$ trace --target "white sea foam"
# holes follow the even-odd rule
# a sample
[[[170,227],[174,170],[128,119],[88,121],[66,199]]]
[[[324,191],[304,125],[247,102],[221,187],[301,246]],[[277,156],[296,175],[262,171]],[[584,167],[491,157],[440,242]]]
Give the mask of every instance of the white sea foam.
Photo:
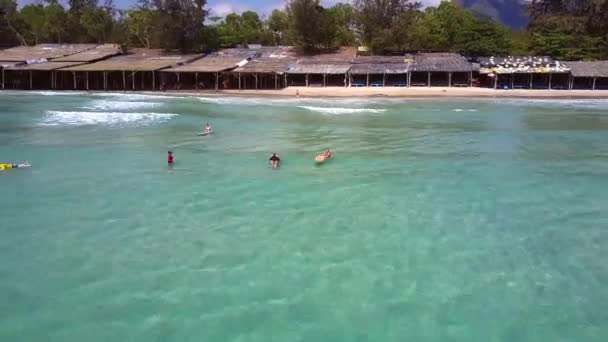
[[[158,95],[154,94],[147,94],[139,93],[141,94],[129,93],[115,93],[110,92],[106,93],[93,93],[92,95],[95,97],[111,97],[120,98],[121,100],[132,101],[144,100],[159,99],[174,99],[187,98],[187,96]]]
[[[43,121],[43,125],[72,125],[76,126],[81,125],[117,125],[121,124],[144,125],[167,121],[179,114],[163,113],[131,113],[109,112],[65,111],[46,111]]]
[[[455,108],[457,109],[453,109],[452,111],[459,112],[476,112],[479,110],[475,109],[467,109]]]
[[[162,103],[158,102],[128,101],[123,101],[101,100],[93,100],[90,105],[83,107],[86,109],[108,111],[134,110],[138,109],[149,108],[157,107],[162,105]]]
[[[347,114],[370,113],[382,113],[386,111],[386,109],[359,108],[354,108],[332,107],[327,107],[305,106],[297,106],[300,108],[320,113],[327,114]]]

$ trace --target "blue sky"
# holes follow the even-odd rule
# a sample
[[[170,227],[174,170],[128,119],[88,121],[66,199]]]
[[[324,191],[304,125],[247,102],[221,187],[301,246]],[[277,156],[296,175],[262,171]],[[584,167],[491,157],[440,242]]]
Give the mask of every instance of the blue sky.
[[[284,8],[286,0],[208,0],[208,4],[207,6],[211,11],[212,15],[217,15],[222,16],[234,12],[241,12],[247,10],[253,10],[263,14],[269,14],[274,8]],[[119,8],[130,8],[135,4],[137,0],[115,0],[115,5]],[[353,0],[321,0],[322,4],[326,6],[332,5],[338,2],[350,2]],[[432,4],[431,5],[439,3],[441,0],[421,0],[426,5]],[[18,0],[19,4],[23,5],[24,4],[36,2],[36,0]],[[101,4],[103,1],[99,1]]]

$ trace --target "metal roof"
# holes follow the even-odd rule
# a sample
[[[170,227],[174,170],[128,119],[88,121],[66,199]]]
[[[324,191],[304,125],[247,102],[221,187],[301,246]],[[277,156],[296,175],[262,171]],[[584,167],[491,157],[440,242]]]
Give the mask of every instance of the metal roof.
[[[407,74],[410,66],[410,64],[406,63],[386,63],[382,64],[371,63],[367,64],[355,64],[350,67],[349,73],[354,75],[361,74]]]

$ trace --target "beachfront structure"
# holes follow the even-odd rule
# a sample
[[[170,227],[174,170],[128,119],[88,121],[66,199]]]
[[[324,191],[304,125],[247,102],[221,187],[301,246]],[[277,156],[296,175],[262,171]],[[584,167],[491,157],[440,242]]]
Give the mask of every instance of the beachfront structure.
[[[570,82],[569,89],[582,89],[593,90],[608,89],[608,61],[597,61],[593,62],[562,62],[570,68]]]
[[[480,83],[482,86],[496,89],[569,89],[569,76],[570,70],[566,64],[554,60],[547,56],[510,56],[506,57],[485,57],[477,59],[480,65]]]
[[[411,68],[409,85],[414,86],[424,86],[429,87],[434,86],[457,87],[468,87],[473,85],[473,73],[477,71],[476,66],[461,55],[456,53],[419,53],[414,56],[414,62]]]
[[[349,85],[352,87],[383,87],[388,86],[401,87],[405,87],[409,86],[409,70],[412,64],[413,60],[412,56],[360,56],[353,59],[349,72]]]
[[[258,48],[255,56],[246,63],[240,66],[232,72],[238,79],[238,89],[280,89],[286,87],[287,80],[285,72],[290,68],[290,66],[296,63],[295,51],[289,47],[265,48]]]
[[[352,61],[356,55],[356,48],[342,48],[332,53],[325,53],[313,56],[302,57],[295,63],[289,66],[286,72],[286,86],[313,86],[322,87],[331,86],[348,87],[348,71],[350,70]]]
[[[68,67],[57,70],[57,78],[60,82],[56,84],[56,89],[71,90],[128,90],[132,91],[139,90],[166,90],[166,85],[163,78],[159,78],[158,71],[174,66],[183,64],[200,58],[201,54],[190,54],[186,55],[170,53],[153,49],[135,49],[129,53],[97,62]]]
[[[210,54],[200,59],[181,65],[162,70],[161,74],[165,82],[165,89],[186,90],[190,90],[229,89],[237,86],[235,81],[228,72],[233,70],[247,63],[256,53],[255,49],[225,49]]]
[[[0,50],[0,89],[35,89],[35,84],[40,87],[46,89],[50,87],[50,78],[41,75],[61,66],[59,64],[47,65],[42,66],[42,64],[89,50],[97,48],[97,44],[40,44],[35,46],[23,46]],[[44,80],[40,85],[37,81],[40,79]],[[45,79],[49,78],[48,83]],[[69,64],[63,64],[64,67]]]
[[[62,74],[58,75],[57,70],[64,68],[71,67],[93,62],[114,56],[119,54],[120,50],[117,45],[108,44],[97,46],[93,45],[86,50],[55,58],[30,60],[23,64],[12,65],[5,68],[5,80],[9,87],[13,89],[57,89],[57,84],[65,83],[65,79],[58,79]]]

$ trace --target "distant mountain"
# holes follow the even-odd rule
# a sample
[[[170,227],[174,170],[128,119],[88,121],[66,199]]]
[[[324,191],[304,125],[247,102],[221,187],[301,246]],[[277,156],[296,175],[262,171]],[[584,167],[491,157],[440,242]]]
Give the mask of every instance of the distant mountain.
[[[514,29],[522,29],[526,27],[528,23],[527,5],[525,0],[454,0],[455,2],[463,7],[467,8],[478,14],[488,16]]]

